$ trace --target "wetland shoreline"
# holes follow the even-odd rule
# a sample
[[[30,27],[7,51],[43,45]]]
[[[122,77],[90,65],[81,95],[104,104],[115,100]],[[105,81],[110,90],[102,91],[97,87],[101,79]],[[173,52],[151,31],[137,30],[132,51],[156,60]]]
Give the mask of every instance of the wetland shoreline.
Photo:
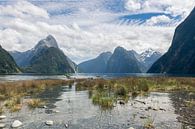
[[[113,110],[117,105],[128,105],[129,101],[133,100],[132,106],[137,104],[133,103],[140,103],[141,107],[147,112],[150,112],[150,110],[157,111],[162,111],[166,112],[167,109],[162,108],[164,107],[146,106],[148,102],[143,100],[135,99],[138,97],[147,96],[151,93],[155,92],[164,93],[170,93],[173,103],[175,107],[175,112],[180,115],[177,119],[180,123],[185,126],[194,127],[194,116],[195,112],[193,107],[195,106],[195,78],[173,77],[124,77],[126,78],[110,79],[103,79],[99,78],[93,79],[93,78],[61,80],[54,80],[50,79],[46,80],[32,80],[24,81],[2,82],[0,84],[0,114],[2,115],[8,112],[20,112],[23,107],[27,107],[32,110],[43,108],[47,105],[48,102],[38,96],[44,93],[50,92],[52,93],[54,89],[62,86],[66,86],[71,89],[75,84],[75,91],[78,92],[88,91],[88,96],[91,101],[93,105],[98,106],[100,110],[105,111]],[[150,121],[143,125],[143,128],[154,128],[154,122]],[[150,119],[145,116],[140,116],[140,119]],[[179,100],[180,96],[177,95],[184,95]]]

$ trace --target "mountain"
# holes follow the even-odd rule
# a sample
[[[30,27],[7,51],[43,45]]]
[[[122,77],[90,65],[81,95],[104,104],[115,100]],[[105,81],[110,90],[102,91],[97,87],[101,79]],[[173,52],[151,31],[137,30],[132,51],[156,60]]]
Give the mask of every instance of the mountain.
[[[99,56],[94,59],[88,61],[84,61],[86,62],[81,63],[78,65],[80,72],[89,73],[104,73],[106,71],[107,63],[112,54],[111,52],[103,52],[105,53],[101,53]]]
[[[155,62],[149,70],[148,72],[151,73],[165,73],[184,74],[194,74],[195,72],[195,9],[193,9],[193,10],[187,18],[176,28],[172,43],[171,47],[169,49],[160,59]]]
[[[141,72],[140,65],[141,65],[140,63],[136,58],[133,52],[125,50],[125,49],[121,47],[117,47],[114,51],[114,52],[110,58],[108,62],[106,72],[109,73],[139,73]]]
[[[13,57],[19,66],[23,68],[24,70],[24,72],[31,73],[53,74],[73,73],[77,71],[77,65],[68,58],[59,48],[57,42],[53,36],[49,35],[44,39],[40,40],[36,46],[32,49],[25,52],[10,52]]]
[[[5,50],[0,46],[0,74],[4,74],[15,73],[21,72],[20,71],[17,65],[11,55]]]
[[[79,67],[79,71],[85,73],[96,73],[115,72],[115,73],[117,72],[121,73],[121,71],[125,73],[128,72],[132,73],[133,72],[147,72],[147,71],[155,61],[161,57],[161,53],[156,51],[152,49],[151,48],[145,51],[140,54],[133,50],[130,50],[128,51],[121,47],[117,47],[119,48],[116,48],[114,53],[113,56],[111,52],[104,52],[94,59],[80,63],[78,66]],[[126,67],[130,67],[130,65],[132,65],[131,67],[135,68],[135,71],[131,70],[133,69],[125,68]],[[127,70],[122,70],[123,68],[122,67]],[[116,62],[112,64],[111,63],[111,62]],[[119,64],[122,62],[124,64]],[[119,65],[121,65],[120,67],[119,69]],[[126,60],[126,64],[125,62]],[[122,57],[119,57],[120,56]],[[108,66],[109,65],[111,66]],[[137,68],[138,67],[140,68]]]
[[[150,48],[148,49],[137,56],[136,56],[139,61],[145,66],[145,68],[144,72],[148,72],[147,71],[153,64],[155,62],[163,55],[161,53],[154,50]]]
[[[51,35],[49,35],[45,38],[47,39],[44,39],[40,40],[36,46],[30,50],[28,50],[24,52],[13,51],[9,52],[12,56],[18,65],[18,66],[23,67],[29,66],[30,64],[30,62],[34,55],[36,55],[42,50],[45,48],[54,47],[54,48],[58,48],[57,42],[53,36]]]

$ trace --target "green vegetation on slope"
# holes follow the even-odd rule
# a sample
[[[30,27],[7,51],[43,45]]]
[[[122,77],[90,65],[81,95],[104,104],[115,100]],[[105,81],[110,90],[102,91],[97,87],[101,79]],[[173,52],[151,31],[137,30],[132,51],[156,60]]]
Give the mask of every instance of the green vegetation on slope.
[[[20,71],[17,65],[11,55],[5,50],[0,46],[0,74],[3,74],[16,73]]]
[[[33,57],[30,63],[31,65],[23,70],[26,72],[35,73],[52,74],[60,74],[69,73],[73,73],[75,72],[74,67],[75,66],[71,66],[71,64],[70,60],[66,57],[62,51],[57,48],[52,47],[41,51],[38,55]],[[72,65],[74,65],[73,63]]]

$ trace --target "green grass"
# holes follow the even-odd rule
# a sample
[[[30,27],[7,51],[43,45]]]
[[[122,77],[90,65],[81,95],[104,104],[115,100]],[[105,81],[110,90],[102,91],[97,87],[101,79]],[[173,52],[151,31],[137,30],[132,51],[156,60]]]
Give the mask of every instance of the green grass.
[[[107,80],[101,79],[84,79],[79,81],[76,85],[76,90],[90,90],[89,95],[91,99],[92,97],[92,102],[97,105],[97,103],[100,107],[104,108],[108,107],[109,110],[117,101],[122,99],[126,102],[128,101],[129,97],[133,98],[139,95],[146,95],[150,92],[154,91],[159,92],[172,92],[181,90],[184,91],[189,91],[194,93],[195,91],[195,78],[182,78],[158,77],[146,78],[142,77],[136,78],[137,77],[133,77],[129,78],[124,78]]]

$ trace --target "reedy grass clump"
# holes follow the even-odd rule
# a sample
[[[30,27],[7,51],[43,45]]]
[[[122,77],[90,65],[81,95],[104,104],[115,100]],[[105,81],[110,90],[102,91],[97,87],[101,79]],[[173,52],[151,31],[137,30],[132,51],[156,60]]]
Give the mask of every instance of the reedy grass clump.
[[[143,77],[136,78],[138,77],[131,77],[129,78],[124,78],[107,80],[101,79],[88,79],[80,80],[76,85],[76,90],[89,90],[90,92],[89,96],[91,96],[93,103],[98,104],[103,107],[104,106],[110,107],[110,105],[114,106],[112,105],[119,99],[123,99],[126,103],[128,99],[130,97],[134,98],[139,95],[145,95],[149,92],[154,91],[169,92],[181,90],[184,91],[188,91],[195,92],[195,78],[187,78],[159,77],[153,77],[149,78]]]
[[[17,104],[12,107],[10,109],[11,112],[17,112],[21,110],[22,108],[22,104]]]
[[[0,101],[2,101],[6,99],[6,96],[4,94],[0,94]]]
[[[147,118],[144,124],[144,129],[155,129],[154,124],[154,120],[150,118]]]
[[[28,103],[28,107],[32,109],[37,108],[43,107],[45,104],[45,102],[40,99],[30,99],[29,101],[28,99],[27,105]]]
[[[3,114],[4,111],[2,106],[0,106],[0,115]]]
[[[21,110],[22,106],[21,101],[21,97],[20,96],[16,96],[10,99],[6,100],[4,106],[12,112],[16,112],[20,110]]]
[[[105,96],[97,95],[95,95],[92,97],[92,101],[94,105],[99,105],[101,109],[112,109],[114,104],[114,98]]]

